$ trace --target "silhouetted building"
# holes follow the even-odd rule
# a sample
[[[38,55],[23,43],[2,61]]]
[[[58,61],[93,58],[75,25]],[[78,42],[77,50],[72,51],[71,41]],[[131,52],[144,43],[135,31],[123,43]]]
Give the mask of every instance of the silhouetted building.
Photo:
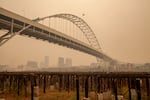
[[[72,67],[72,59],[71,58],[67,58],[65,64],[66,67]]]
[[[64,58],[63,57],[59,57],[58,60],[58,67],[64,67],[65,63],[64,65]]]

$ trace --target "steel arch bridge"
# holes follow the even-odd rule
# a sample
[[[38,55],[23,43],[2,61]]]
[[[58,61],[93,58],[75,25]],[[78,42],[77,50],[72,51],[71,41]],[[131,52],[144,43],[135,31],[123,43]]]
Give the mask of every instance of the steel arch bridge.
[[[93,31],[85,21],[77,16],[70,14],[58,14],[41,18],[33,19],[35,20],[30,20],[14,13],[9,11],[2,8],[0,8],[0,29],[5,29],[9,32],[0,37],[0,46],[7,42],[10,39],[16,35],[16,34],[29,36],[30,37],[34,37],[37,39],[47,40],[49,42],[57,43],[57,44],[65,46],[87,53],[96,57],[99,62],[99,58],[100,59],[110,62],[116,62],[116,61],[102,52],[100,45]],[[64,34],[63,33],[51,28],[52,27],[48,27],[39,23],[36,23],[46,19],[50,19],[52,18],[58,18],[66,20],[72,23],[81,30],[84,35],[88,41],[90,45],[87,44],[83,42],[73,38]]]

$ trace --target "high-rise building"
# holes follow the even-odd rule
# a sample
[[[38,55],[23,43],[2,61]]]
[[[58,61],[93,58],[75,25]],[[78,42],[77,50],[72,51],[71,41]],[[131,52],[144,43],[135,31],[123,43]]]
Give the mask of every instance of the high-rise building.
[[[58,60],[58,67],[64,67],[65,63],[64,65],[64,58],[63,57],[59,57]]]
[[[71,58],[67,58],[65,64],[66,67],[72,67],[72,59]]]
[[[44,61],[44,67],[49,67],[49,56],[45,56]]]

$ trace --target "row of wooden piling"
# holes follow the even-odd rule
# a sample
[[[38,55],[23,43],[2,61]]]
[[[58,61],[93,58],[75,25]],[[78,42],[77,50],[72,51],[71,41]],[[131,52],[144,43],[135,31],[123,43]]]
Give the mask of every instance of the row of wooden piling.
[[[109,74],[107,78],[107,73],[105,77],[100,76],[99,74],[97,75],[90,75],[86,74],[82,75],[74,74],[55,74],[33,73],[23,74],[25,73],[15,74],[6,74],[6,73],[0,75],[0,85],[1,91],[6,91],[3,89],[6,89],[5,86],[6,84],[7,90],[7,92],[11,93],[12,91],[16,91],[18,96],[20,95],[21,91],[23,91],[25,97],[27,97],[29,93],[28,92],[30,91],[31,99],[32,100],[34,99],[34,87],[36,86],[40,86],[38,87],[43,88],[43,93],[46,93],[47,91],[47,87],[54,84],[59,83],[59,85],[58,89],[61,93],[62,90],[65,90],[69,92],[72,91],[76,91],[76,99],[79,100],[80,98],[80,91],[84,92],[84,95],[88,100],[89,96],[89,91],[93,91],[98,94],[102,93],[109,90],[112,91],[113,95],[115,96],[115,100],[119,100],[118,99],[117,95],[118,97],[119,91],[117,91],[123,87],[127,87],[128,89],[128,99],[131,100],[132,100],[131,89],[135,89],[137,93],[137,99],[140,100],[142,99],[142,90],[145,92],[148,99],[147,100],[150,98],[150,77],[129,77],[131,76],[125,77],[112,77],[111,78]],[[26,88],[30,86],[30,90]],[[141,83],[142,80],[142,85]]]

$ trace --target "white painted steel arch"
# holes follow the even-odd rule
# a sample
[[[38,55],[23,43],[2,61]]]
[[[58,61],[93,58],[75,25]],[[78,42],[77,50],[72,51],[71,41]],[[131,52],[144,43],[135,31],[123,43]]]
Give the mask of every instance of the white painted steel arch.
[[[38,18],[34,20],[34,21],[38,22],[49,18],[61,18],[67,20],[71,22],[79,28],[83,33],[87,39],[90,45],[95,48],[99,50],[101,50],[100,44],[99,43],[93,31],[87,23],[81,18],[75,15],[62,13],[63,14],[56,14],[51,16],[47,16],[42,18]]]

